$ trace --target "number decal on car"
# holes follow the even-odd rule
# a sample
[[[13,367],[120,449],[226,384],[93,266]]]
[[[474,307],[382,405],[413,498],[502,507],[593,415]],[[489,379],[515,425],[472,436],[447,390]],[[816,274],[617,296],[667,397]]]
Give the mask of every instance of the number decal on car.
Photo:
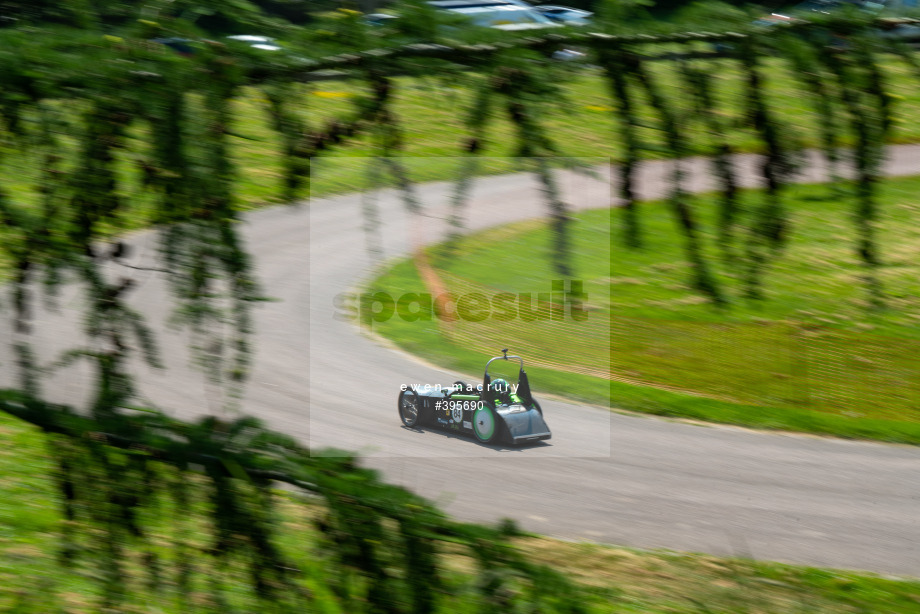
[[[482,401],[473,401],[466,400],[462,401],[451,401],[445,408],[449,414],[451,421],[458,424],[462,422],[463,414],[464,411],[474,411],[482,407],[483,403]]]

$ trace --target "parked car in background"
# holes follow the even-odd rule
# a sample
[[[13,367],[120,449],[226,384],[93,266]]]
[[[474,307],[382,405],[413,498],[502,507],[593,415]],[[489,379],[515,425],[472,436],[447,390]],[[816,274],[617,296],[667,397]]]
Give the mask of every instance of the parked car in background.
[[[241,42],[247,44],[250,48],[268,51],[280,51],[283,49],[275,39],[267,36],[257,35],[232,35],[225,37],[228,39]]]
[[[552,20],[522,0],[430,0],[426,3],[436,9],[455,15],[466,17],[472,25],[506,31],[523,31],[563,27],[559,20]],[[585,53],[576,49],[562,48],[553,52],[552,57],[557,60],[566,61],[579,61],[587,58]],[[385,25],[392,20],[399,19],[398,15],[378,13],[372,13],[363,16],[365,22],[373,26]]]
[[[538,12],[534,8],[519,0],[432,0],[427,3],[438,9],[469,18],[472,23],[479,26],[511,31],[516,30],[541,29],[559,27],[559,24]]]
[[[556,5],[537,5],[532,8],[553,21],[567,25],[579,26],[584,25],[589,25],[594,12],[574,8]]]
[[[178,37],[161,37],[157,38],[149,39],[151,42],[155,42],[163,45],[171,49],[184,56],[189,57],[196,53],[196,41],[190,39]]]
[[[399,17],[396,15],[384,13],[370,13],[363,16],[364,21],[370,25],[377,26],[381,26],[386,25],[391,21]]]
[[[918,7],[917,0],[890,0],[879,2],[868,0],[807,0],[789,8],[788,10],[764,16],[753,22],[757,25],[770,27],[794,22],[855,9],[868,15],[881,18],[882,23],[878,33],[884,38],[900,39],[912,43],[920,43],[920,25],[893,22],[886,24],[884,18],[895,18],[911,10],[916,11]]]

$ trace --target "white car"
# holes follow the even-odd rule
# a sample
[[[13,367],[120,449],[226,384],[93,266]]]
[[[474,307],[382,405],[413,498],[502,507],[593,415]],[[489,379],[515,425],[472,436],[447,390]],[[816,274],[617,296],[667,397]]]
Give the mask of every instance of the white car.
[[[372,13],[364,15],[364,21],[370,25],[377,26],[382,26],[393,20],[398,19],[397,15],[382,13]]]
[[[788,13],[773,13],[762,17],[755,21],[754,25],[770,27],[794,23],[819,15],[832,15],[843,10],[856,8],[865,13],[879,18],[880,26],[877,31],[882,38],[898,39],[914,44],[920,42],[920,25],[908,23],[898,23],[896,17],[898,9],[916,9],[915,0],[890,0],[886,3],[869,0],[807,0],[792,7]]]
[[[232,35],[225,38],[246,43],[252,48],[261,50],[272,51],[279,51],[283,49],[273,38],[259,35]]]
[[[589,25],[593,12],[569,7],[554,5],[537,5],[532,8],[551,20],[562,23],[566,25]]]
[[[559,27],[559,25],[519,0],[433,0],[427,3],[436,8],[468,17],[475,25],[504,30],[517,30],[540,29]]]

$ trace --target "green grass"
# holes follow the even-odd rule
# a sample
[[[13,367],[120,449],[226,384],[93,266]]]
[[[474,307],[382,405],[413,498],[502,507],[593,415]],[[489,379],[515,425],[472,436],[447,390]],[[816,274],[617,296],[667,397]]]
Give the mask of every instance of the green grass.
[[[417,177],[421,182],[455,177],[455,163],[436,159],[461,155],[468,132],[464,124],[471,102],[471,79],[442,83],[435,80],[398,78],[394,110],[404,131],[404,156],[427,159],[423,175]],[[607,83],[598,70],[561,64],[554,79],[559,87],[558,104],[550,104],[541,115],[549,136],[558,143],[564,156],[622,158],[618,123]],[[819,146],[819,129],[812,103],[791,71],[782,62],[766,60],[765,87],[777,120],[800,146]],[[242,201],[251,202],[267,199],[266,188],[278,182],[277,148],[272,137],[264,136],[253,100],[258,97],[247,97],[241,106],[241,130],[248,130],[259,138],[258,144],[241,142],[243,184]],[[731,130],[731,143],[741,151],[759,151],[763,146],[752,131],[743,127],[746,115],[743,75],[731,60],[716,60],[711,63],[718,111]],[[920,82],[908,66],[890,56],[883,63],[897,118],[892,136],[893,142],[917,142],[920,138]],[[328,82],[317,86],[304,97],[303,116],[312,125],[320,125],[329,118],[346,115],[348,98],[322,98],[315,93],[360,94],[359,85]],[[317,173],[311,187],[314,196],[353,191],[366,185],[362,171],[358,166]],[[659,129],[657,115],[642,96],[638,96],[637,114],[642,125],[639,136],[644,144],[643,157],[658,158],[666,156],[664,133]],[[517,155],[513,127],[502,114],[493,118],[481,156],[498,158]],[[712,153],[712,142],[703,124],[684,116],[690,112],[685,104],[676,103],[688,141],[696,153]],[[674,66],[662,61],[651,68],[662,85],[662,91],[675,102],[688,99]],[[325,154],[332,157],[363,157],[376,155],[374,140],[366,136]],[[485,170],[496,174],[514,170],[510,161],[504,164],[493,164]]]
[[[689,269],[666,204],[645,202],[639,209],[649,243],[643,250],[628,250],[608,240],[616,230],[616,211],[592,211],[576,215],[572,231],[575,276],[585,282],[589,319],[585,323],[486,319],[480,322],[407,321],[398,317],[372,324],[375,332],[430,360],[474,375],[498,348],[510,346],[534,364],[532,379],[538,389],[618,408],[727,423],[920,444],[920,282],[919,177],[886,181],[881,190],[878,230],[883,263],[879,271],[889,306],[880,312],[868,310],[861,266],[855,255],[851,199],[825,186],[794,186],[787,191],[794,235],[766,277],[767,299],[756,303],[743,299],[737,264],[720,261],[715,244],[715,199],[706,195],[695,198],[706,248],[732,300],[731,308],[719,311],[688,287]],[[554,274],[549,256],[550,232],[541,222],[529,221],[464,237],[447,257],[444,246],[429,250],[447,288],[461,294],[477,291],[485,294],[547,291]],[[425,291],[412,262],[395,263],[368,287],[395,295]],[[757,202],[758,191],[744,193],[748,210]]]
[[[916,584],[847,572],[697,554],[620,548],[587,543],[569,543],[537,537],[522,543],[537,561],[545,562],[609,600],[611,612],[630,613],[682,612],[700,614],[708,612],[743,613],[880,612],[914,612],[920,607],[920,596],[914,592]]]
[[[99,529],[93,529],[76,542],[78,555],[70,566],[61,565],[60,558],[63,531],[67,524],[62,515],[62,499],[55,480],[56,469],[47,448],[58,444],[35,428],[0,412],[0,577],[0,611],[37,614],[98,612],[103,591],[98,581],[104,576],[98,557],[102,549]],[[246,590],[247,582],[243,571],[234,565],[218,570],[208,566],[209,559],[201,555],[213,541],[201,514],[207,504],[208,490],[192,489],[192,507],[180,514],[169,501],[159,501],[155,507],[140,510],[140,524],[147,533],[149,547],[141,548],[123,544],[123,554],[119,562],[127,572],[128,581],[119,587],[125,596],[116,611],[126,613],[187,611],[192,607],[216,606],[208,584],[212,579],[221,582],[232,607],[250,611],[259,607]],[[316,532],[299,531],[306,516],[292,508],[283,521],[291,540],[280,545],[304,571],[304,585],[321,597],[325,595],[319,558],[306,556],[303,549],[316,547]],[[175,589],[174,576],[178,553],[171,545],[181,529],[190,549],[185,556],[192,562],[191,591],[187,606],[181,602]],[[166,581],[155,591],[146,584],[147,552],[157,554]],[[201,483],[193,473],[183,477],[192,484]]]
[[[569,576],[584,589],[589,614],[630,613],[716,612],[725,614],[811,612],[844,613],[871,612],[901,613],[916,612],[920,604],[920,580],[885,578],[870,574],[666,551],[649,551],[561,541],[535,536],[519,539],[517,544],[529,557]],[[91,549],[70,569],[56,562],[62,522],[59,496],[54,481],[54,470],[46,452],[45,439],[36,429],[8,416],[0,416],[0,611],[43,614],[96,612],[100,592],[95,580],[100,572],[93,562]],[[194,606],[197,611],[254,611],[259,607],[246,595],[243,570],[231,568],[219,570],[206,567],[193,548],[193,589],[188,606],[179,603],[170,580],[155,592],[146,587],[140,567],[143,552],[127,546],[123,561],[135,579],[124,587],[129,596],[116,611],[134,613],[182,613]],[[278,493],[279,544],[304,573],[303,585],[313,591],[315,612],[342,613],[327,591],[323,550],[313,521],[323,510],[316,504],[295,504],[289,495]],[[442,612],[477,613],[479,605],[471,594],[473,562],[465,555],[448,547],[439,559],[446,590]],[[154,548],[160,553],[165,578],[171,578],[174,562],[168,546],[174,534],[175,511],[165,506],[147,514],[144,523]],[[191,531],[188,538],[195,548],[204,548],[210,540],[205,526],[196,520],[204,504],[200,499],[181,514]],[[208,578],[223,582],[229,604],[220,606],[208,590]]]
[[[479,77],[468,75],[443,81],[432,78],[396,78],[393,107],[403,134],[403,156],[425,162],[414,166],[415,181],[445,180],[458,176],[458,160],[469,134],[464,123],[472,101],[472,89]],[[607,83],[597,69],[560,62],[553,80],[560,88],[540,114],[540,120],[566,157],[621,160],[623,154],[615,112]],[[280,136],[272,129],[264,96],[256,89],[244,87],[234,106],[234,120],[230,127],[232,156],[237,172],[236,199],[240,210],[281,203],[283,176]],[[819,129],[810,99],[784,62],[769,59],[764,61],[765,91],[778,121],[796,144],[815,148],[819,143]],[[363,190],[369,185],[365,158],[380,154],[375,135],[365,134],[348,143],[328,149],[315,167],[308,191],[305,187],[300,195],[317,197]],[[147,127],[141,123],[130,128],[124,147],[115,152],[119,163],[119,191],[123,204],[120,221],[112,225],[112,232],[149,226],[156,196],[144,188],[138,162],[148,156]],[[731,133],[730,142],[740,151],[759,151],[763,145],[745,125],[744,78],[731,60],[712,60],[710,66],[719,113]],[[892,142],[920,142],[920,81],[909,66],[893,56],[885,56],[882,63],[896,118],[891,138]],[[330,120],[351,118],[356,97],[367,93],[361,83],[331,81],[302,86],[297,110],[312,130],[321,130]],[[40,148],[21,149],[8,136],[0,141],[0,186],[14,203],[33,205],[39,202]],[[483,174],[498,174],[519,170],[513,125],[500,113],[491,120],[481,156],[488,159],[478,171]],[[58,100],[57,108],[65,110],[59,119],[60,151],[64,171],[72,171],[79,145],[81,105]],[[660,130],[656,114],[641,93],[636,100],[644,158],[666,157],[664,133]],[[674,103],[693,153],[711,154],[714,145],[704,126],[690,115],[689,104]],[[687,101],[687,94],[670,62],[656,62],[650,69],[672,101]],[[6,250],[0,256],[0,278],[8,271]],[[24,126],[38,125],[38,117],[26,112]],[[17,241],[0,228],[0,241]]]
[[[394,110],[403,130],[404,155],[428,160],[420,180],[447,179],[456,176],[455,163],[437,158],[463,155],[463,146],[469,135],[464,123],[471,103],[471,88],[479,77],[468,76],[443,82],[435,79],[396,78]],[[608,85],[597,69],[560,63],[553,78],[560,90],[540,116],[550,136],[559,144],[563,154],[575,157],[611,157],[619,160],[623,153]],[[256,89],[245,88],[235,104],[235,121],[231,126],[233,154],[239,176],[237,195],[241,209],[279,202],[282,184],[281,140],[271,127],[264,96]],[[777,60],[767,60],[764,83],[777,120],[801,146],[818,146],[819,130],[811,102],[787,66]],[[743,76],[731,60],[712,60],[710,64],[719,111],[731,131],[731,143],[742,151],[758,151],[762,146],[752,131],[743,126],[746,113]],[[892,140],[896,142],[920,142],[920,82],[910,68],[892,56],[885,56],[882,64],[893,101],[896,119]],[[360,82],[329,82],[301,87],[298,111],[312,129],[320,129],[333,119],[351,117],[355,98],[366,93]],[[117,154],[122,161],[120,191],[128,203],[125,224],[144,225],[152,196],[141,188],[136,161],[146,153],[144,125],[133,128],[126,148]],[[14,149],[11,142],[0,142],[0,175],[5,190],[18,201],[36,202],[39,162],[35,154]],[[311,195],[320,196],[357,190],[367,185],[363,165],[326,166],[312,179]],[[666,156],[664,134],[658,127],[658,118],[643,96],[638,95],[636,111],[641,121],[640,136],[644,144],[643,156],[653,158]],[[512,124],[501,114],[491,121],[482,156],[499,158],[517,155]],[[689,117],[688,104],[675,103],[688,141],[696,153],[711,153],[713,144],[703,124]],[[672,101],[684,101],[688,97],[671,63],[658,61],[650,69]],[[367,157],[379,153],[373,135],[366,135],[325,152],[326,157]],[[62,132],[67,135],[78,135],[77,110],[69,105]],[[63,138],[65,160],[74,160],[77,143],[72,136]],[[482,172],[501,173],[514,170],[513,161],[488,165]],[[37,121],[27,115],[26,126]]]

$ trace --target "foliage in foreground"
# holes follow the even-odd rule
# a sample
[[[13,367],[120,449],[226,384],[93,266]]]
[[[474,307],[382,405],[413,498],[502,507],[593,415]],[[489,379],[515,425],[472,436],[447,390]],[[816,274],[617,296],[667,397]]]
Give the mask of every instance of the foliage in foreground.
[[[439,574],[437,559],[445,543],[467,555],[475,564],[477,611],[501,613],[525,604],[551,612],[584,612],[576,589],[556,571],[531,563],[508,542],[517,532],[511,524],[494,529],[451,521],[419,496],[381,482],[373,471],[360,468],[352,457],[312,455],[291,439],[265,429],[253,418],[226,422],[209,417],[197,423],[180,422],[157,413],[121,414],[104,421],[80,416],[68,407],[50,405],[28,395],[6,392],[0,395],[0,409],[41,428],[58,464],[54,473],[63,501],[63,538],[59,557],[65,568],[84,567],[98,579],[102,609],[133,601],[133,586],[142,586],[192,612],[197,591],[207,591],[212,606],[239,599],[257,600],[271,611],[294,612],[313,606],[317,598],[313,591],[324,591],[324,600],[348,611],[433,613],[450,593]],[[283,484],[321,501],[326,512],[316,520],[326,551],[322,578],[305,578],[278,532],[273,484]],[[210,568],[219,572],[207,586],[200,583]],[[188,515],[189,510],[205,508],[201,516]],[[306,589],[304,579],[317,585]]]
[[[537,565],[546,565],[577,583],[586,611],[593,613],[717,612],[726,614],[808,612],[913,612],[917,606],[920,590],[916,581],[881,578],[865,574],[681,553],[640,551],[522,536],[510,538],[507,543]],[[0,414],[0,545],[0,610],[35,614],[93,612],[104,590],[94,578],[98,577],[106,540],[69,537],[80,554],[67,566],[60,566],[62,509],[53,460],[46,452],[46,435],[16,419]],[[190,498],[181,510],[165,500],[136,510],[147,539],[122,542],[124,568],[130,576],[123,586],[124,600],[117,609],[121,612],[252,611],[259,606],[246,589],[247,573],[244,564],[215,565],[210,551],[215,540],[207,521],[210,494],[200,470],[185,474]],[[276,546],[291,566],[290,577],[309,598],[301,611],[336,613],[359,611],[367,604],[359,599],[345,601],[340,594],[342,567],[328,536],[319,529],[328,524],[328,510],[317,496],[306,499],[289,492],[271,490],[271,519],[278,524]],[[436,612],[477,614],[483,606],[475,555],[464,554],[464,545],[441,542],[437,552]],[[164,467],[160,478],[178,481],[179,475]],[[184,596],[177,586],[182,577],[192,591]],[[158,561],[156,583],[152,582],[150,560]],[[170,549],[174,541],[183,543],[181,552]],[[354,571],[349,572],[354,580],[353,588],[361,584]],[[515,592],[522,587],[516,580],[509,588]],[[379,547],[393,547],[389,541]]]

